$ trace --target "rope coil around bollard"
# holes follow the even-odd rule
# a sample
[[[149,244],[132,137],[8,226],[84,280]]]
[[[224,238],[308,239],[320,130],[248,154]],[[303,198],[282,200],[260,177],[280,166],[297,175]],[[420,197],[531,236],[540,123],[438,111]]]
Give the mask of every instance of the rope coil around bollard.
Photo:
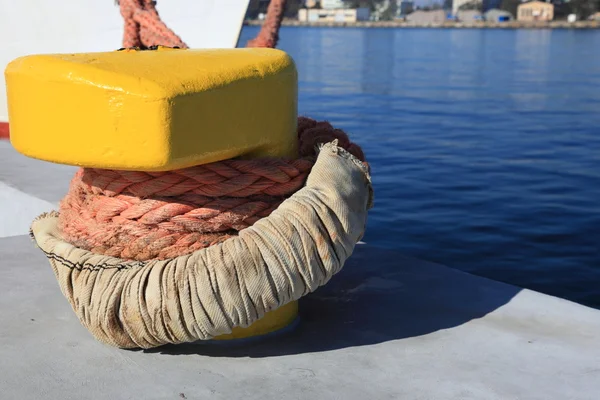
[[[344,132],[334,128],[328,123],[300,117],[298,121],[298,137],[300,158],[295,160],[272,159],[266,160],[227,160],[174,171],[160,172],[122,171],[82,168],[71,182],[70,191],[61,203],[59,227],[66,240],[80,248],[102,254],[136,260],[161,259],[182,255],[223,241],[268,215],[281,204],[284,199],[302,187],[314,162],[315,150],[319,144],[337,140],[339,147],[346,149],[358,159],[364,162],[364,155],[359,147],[350,141]]]
[[[238,235],[194,252],[160,260],[136,261],[104,255],[76,247],[67,241],[59,228],[60,213],[43,214],[32,223],[31,236],[50,261],[62,291],[83,325],[101,342],[124,348],[145,348],[210,339],[230,332],[235,327],[247,327],[269,312],[296,300],[323,285],[340,270],[364,232],[368,210],[371,206],[373,194],[368,166],[342,147],[337,139],[319,146],[318,155],[303,187],[286,199],[268,216],[258,220],[251,226],[239,231]]]

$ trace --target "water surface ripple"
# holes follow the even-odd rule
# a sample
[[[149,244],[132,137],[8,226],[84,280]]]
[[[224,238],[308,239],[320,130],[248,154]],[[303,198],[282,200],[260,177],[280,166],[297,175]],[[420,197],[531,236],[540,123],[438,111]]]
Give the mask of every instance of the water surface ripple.
[[[299,70],[299,113],[319,119],[326,119],[349,132],[353,139],[362,146],[373,169],[376,202],[369,219],[366,242],[477,274],[569,299],[600,308],[600,51],[600,32],[569,30],[485,30],[282,28],[280,48],[293,55]],[[244,28],[240,44],[256,34],[256,28]]]

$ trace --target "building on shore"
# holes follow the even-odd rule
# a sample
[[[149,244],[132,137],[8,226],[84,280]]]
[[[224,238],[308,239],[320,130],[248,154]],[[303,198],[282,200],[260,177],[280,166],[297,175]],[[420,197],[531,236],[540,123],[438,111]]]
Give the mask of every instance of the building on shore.
[[[456,15],[456,17],[458,21],[468,23],[480,21],[483,21],[483,16],[481,12],[477,10],[459,10]]]
[[[409,22],[417,25],[440,24],[446,21],[447,17],[446,12],[443,10],[426,11],[418,10],[408,15],[405,19]]]
[[[367,8],[357,8],[355,9],[300,9],[298,13],[298,20],[302,22],[312,23],[327,22],[350,23],[360,21],[368,21],[370,18],[370,10]]]
[[[588,19],[589,20],[596,21],[600,21],[600,12],[595,12],[595,13],[589,16]]]
[[[492,9],[484,13],[484,17],[486,21],[491,22],[505,22],[513,20],[515,18],[509,12],[502,10],[496,9]]]
[[[530,1],[532,2],[523,3],[518,6],[517,11],[517,20],[520,21],[530,22],[531,21],[549,21],[553,20],[554,16],[554,6],[552,3],[548,3],[540,1]]]

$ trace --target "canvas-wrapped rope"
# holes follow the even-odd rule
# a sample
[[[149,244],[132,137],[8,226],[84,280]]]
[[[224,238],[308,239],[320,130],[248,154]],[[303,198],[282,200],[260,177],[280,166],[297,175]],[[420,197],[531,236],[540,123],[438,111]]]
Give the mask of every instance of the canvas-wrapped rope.
[[[97,254],[77,248],[63,240],[57,227],[58,213],[41,215],[32,225],[31,234],[50,262],[62,291],[83,325],[101,342],[124,348],[146,348],[208,339],[231,332],[233,327],[247,327],[270,311],[274,310],[311,292],[323,285],[340,270],[364,233],[368,210],[371,206],[373,193],[367,166],[333,142],[322,146],[304,187],[287,199],[272,213],[224,242],[181,256],[165,260],[133,261]]]

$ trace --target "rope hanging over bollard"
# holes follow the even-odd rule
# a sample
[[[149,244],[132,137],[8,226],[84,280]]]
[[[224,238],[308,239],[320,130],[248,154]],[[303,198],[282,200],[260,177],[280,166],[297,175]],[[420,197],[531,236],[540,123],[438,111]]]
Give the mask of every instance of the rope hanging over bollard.
[[[151,46],[161,45],[169,47],[189,48],[171,29],[170,30],[161,19],[156,8],[156,1],[152,0],[117,0],[117,3],[120,7],[120,11],[125,23],[124,28],[123,47],[130,48],[134,47],[147,48]]]
[[[262,47],[275,48],[279,39],[278,33],[283,19],[285,8],[286,0],[271,0],[268,7],[265,20],[257,37],[247,42],[247,47]]]
[[[156,0],[116,0],[120,7],[120,11],[125,23],[124,30],[123,47],[128,48],[134,47],[145,48],[158,45],[170,47],[189,48],[186,44],[162,21],[156,8]],[[279,39],[278,34],[284,15],[286,0],[272,0],[269,4],[265,21],[257,37],[247,42],[247,47],[260,47],[275,48]]]

